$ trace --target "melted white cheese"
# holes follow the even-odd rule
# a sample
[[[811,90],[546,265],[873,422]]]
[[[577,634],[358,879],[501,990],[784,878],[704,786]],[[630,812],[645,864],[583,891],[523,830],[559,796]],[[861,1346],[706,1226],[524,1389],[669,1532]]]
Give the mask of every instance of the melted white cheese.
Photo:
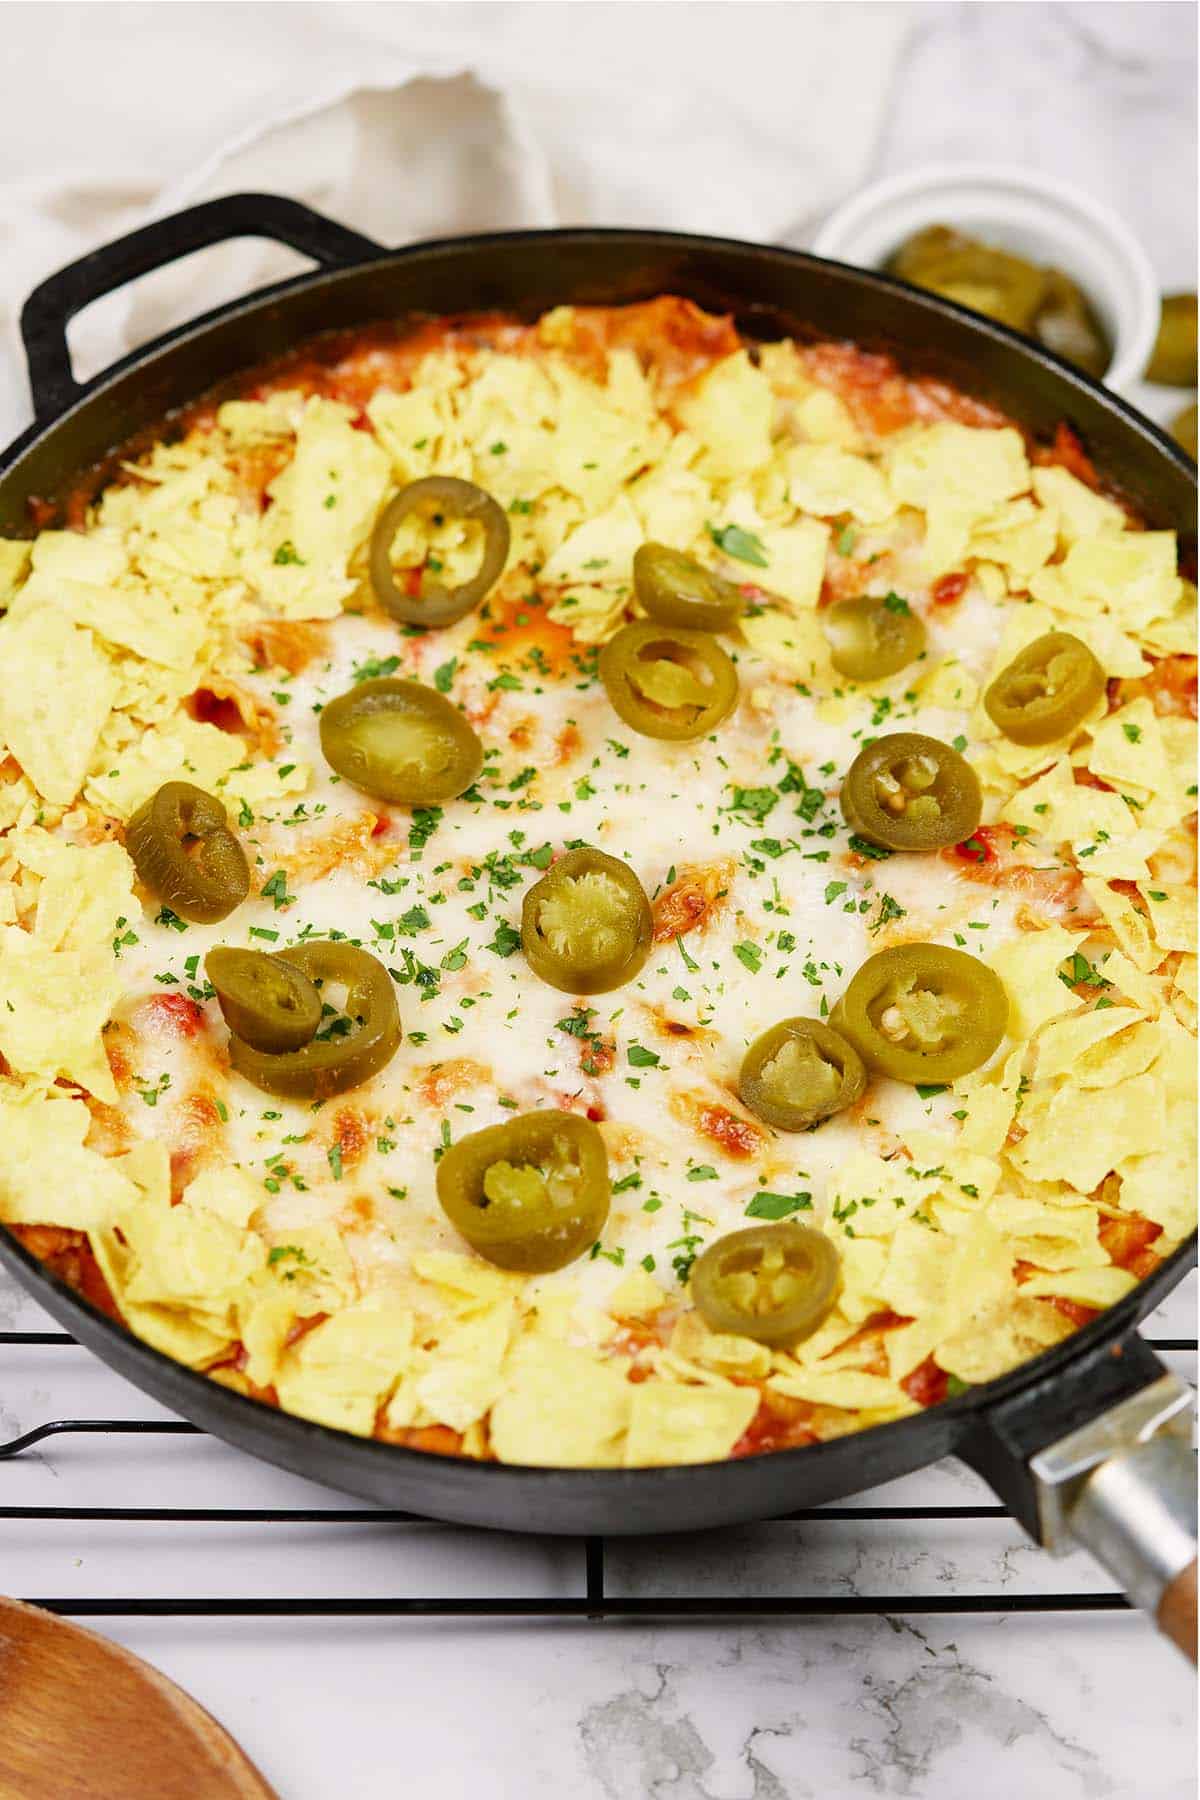
[[[401,638],[389,623],[347,616],[330,630],[331,653],[293,680],[259,675],[248,683],[280,711],[289,759],[311,763],[314,781],[300,801],[277,802],[241,832],[255,866],[252,896],[228,922],[178,931],[145,921],[123,958],[128,990],[119,1016],[134,1022],[144,1063],[126,1107],[138,1132],[184,1133],[178,1105],[203,1072],[228,1115],[221,1152],[264,1183],[266,1233],[283,1243],[294,1226],[337,1219],[367,1280],[401,1282],[415,1250],[463,1247],[435,1200],[435,1153],[446,1142],[535,1106],[569,1105],[604,1119],[616,1192],[598,1253],[536,1285],[574,1285],[586,1306],[600,1306],[628,1268],[643,1262],[670,1290],[697,1246],[739,1225],[756,1190],[811,1195],[814,1217],[822,1217],[829,1177],[853,1147],[888,1148],[905,1129],[945,1118],[948,1104],[885,1080],[874,1083],[863,1123],[838,1116],[807,1135],[764,1134],[763,1154],[739,1161],[690,1122],[682,1097],[739,1111],[735,1081],[746,1046],[767,1027],[789,1015],[825,1016],[862,960],[897,935],[982,948],[1015,930],[1011,903],[997,890],[969,883],[939,856],[898,856],[853,867],[835,791],[863,739],[880,730],[879,711],[862,699],[838,725],[819,718],[816,702],[745,651],[739,655],[742,703],[714,738],[677,746],[640,737],[619,721],[598,682],[521,674],[521,689],[491,688],[501,661],[468,648],[475,621],[423,638]],[[396,976],[406,1038],[391,1063],[368,1085],[318,1108],[271,1098],[211,1062],[189,1040],[145,1029],[146,998],[162,991],[203,993],[203,955],[218,942],[269,950],[336,930],[380,956]],[[617,1051],[610,1072],[586,1074],[587,1041],[562,1028],[578,1016],[575,1002],[535,978],[518,950],[497,954],[497,929],[519,927],[521,897],[549,855],[580,839],[627,859],[652,897],[686,867],[730,859],[728,892],[705,927],[654,949],[640,976],[622,990],[592,998],[583,1028]],[[500,747],[478,784],[483,798],[450,803],[420,850],[409,848],[410,816],[358,793],[332,775],[319,752],[318,708],[353,683],[355,670],[400,657],[396,672],[426,679],[457,656],[450,693],[472,716],[490,707],[484,742]],[[344,864],[319,877],[286,883],[287,904],[258,890],[340,826],[366,813],[387,817],[376,874]],[[996,631],[984,602],[934,632],[939,651],[982,639],[966,662],[984,668]],[[952,739],[967,716],[929,707],[915,720],[899,676],[884,729],[918,727]],[[338,1164],[338,1117],[348,1108],[364,1120],[369,1149]],[[517,880],[506,888],[480,870],[491,855]],[[880,898],[886,892],[905,915],[880,927]],[[225,1032],[214,1000],[203,1002],[213,1040]],[[558,747],[571,723],[579,744],[565,760]],[[804,788],[787,790],[790,764],[803,772]],[[772,698],[765,712],[750,697],[764,687]],[[672,1036],[669,1021],[694,1028],[695,1036]]]

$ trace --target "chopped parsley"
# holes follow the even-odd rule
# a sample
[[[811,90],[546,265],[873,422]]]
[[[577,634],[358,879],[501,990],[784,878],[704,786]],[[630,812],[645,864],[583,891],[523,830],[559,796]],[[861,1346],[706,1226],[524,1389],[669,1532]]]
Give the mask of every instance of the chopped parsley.
[[[732,800],[730,806],[721,810],[738,815],[751,822],[761,824],[779,801],[777,791],[769,787],[748,788],[734,785],[732,789]]]
[[[286,871],[281,868],[274,872],[260,890],[260,896],[272,898],[275,910],[280,910],[294,903],[297,896],[287,893]]]
[[[1059,979],[1069,988],[1082,985],[1103,989],[1112,986],[1111,982],[1100,973],[1099,969],[1090,963],[1080,952],[1076,951],[1067,959],[1059,973]]]
[[[435,807],[417,807],[413,809],[408,838],[410,848],[414,851],[421,850],[438,828],[443,818],[443,808]]]
[[[850,849],[869,860],[887,860],[892,854],[892,850],[872,843],[856,834],[850,836],[849,843]]]
[[[812,1210],[812,1198],[810,1192],[798,1192],[790,1195],[762,1190],[754,1196],[745,1208],[745,1216],[773,1221],[777,1221],[798,1212]]]
[[[715,545],[730,557],[763,568],[769,567],[769,562],[763,543],[757,535],[733,524],[718,529],[710,523],[707,527],[708,533]]]
[[[906,910],[889,893],[882,893],[879,898],[878,910],[873,921],[868,928],[871,936],[876,935],[885,925],[906,915]]]
[[[354,667],[352,671],[352,678],[355,682],[392,676],[400,666],[401,660],[398,654],[381,659],[373,657]]]
[[[508,958],[521,945],[521,933],[505,921],[501,921],[497,926],[493,939],[485,947],[502,958]]]

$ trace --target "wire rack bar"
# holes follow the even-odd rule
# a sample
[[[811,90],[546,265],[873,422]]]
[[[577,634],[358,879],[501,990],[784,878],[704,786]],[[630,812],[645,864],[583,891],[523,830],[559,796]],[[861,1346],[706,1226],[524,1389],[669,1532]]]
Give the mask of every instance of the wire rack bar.
[[[79,1341],[67,1333],[47,1331],[10,1331],[0,1331],[0,1344],[17,1345],[76,1345]]]
[[[606,1590],[606,1539],[590,1536],[583,1541],[583,1594],[551,1597],[269,1596],[32,1596],[29,1602],[51,1612],[86,1618],[338,1618],[564,1620],[690,1620],[878,1616],[1128,1613],[1126,1598],[1114,1592],[1022,1593],[661,1596],[613,1595]],[[0,1505],[0,1523],[66,1523],[246,1525],[286,1529],[313,1525],[434,1526],[442,1530],[455,1529],[415,1513],[364,1507],[157,1507]],[[62,1418],[46,1420],[0,1445],[0,1461],[11,1461],[49,1440],[74,1436],[200,1437],[200,1428],[179,1419]],[[1009,1517],[1003,1506],[837,1506],[796,1510],[773,1523],[862,1524],[879,1522],[998,1521]],[[73,1347],[79,1343],[69,1332],[2,1331],[0,1345],[17,1347]],[[1147,1341],[1158,1352],[1196,1353],[1196,1338],[1154,1338]]]
[[[174,1420],[142,1420],[64,1419],[47,1421],[0,1446],[0,1460],[12,1458],[51,1437],[74,1435],[152,1435],[195,1436],[204,1435],[200,1428],[186,1421]]]
[[[888,1615],[923,1615],[1129,1612],[1125,1597],[1115,1593],[1037,1594],[898,1595],[656,1597],[591,1595],[547,1598],[273,1597],[32,1597],[26,1602],[52,1612],[81,1617],[250,1617],[583,1618],[738,1618]]]
[[[415,1524],[425,1526],[438,1523],[423,1515],[401,1511],[363,1508],[255,1509],[251,1508],[0,1506],[0,1520],[154,1522],[300,1524],[358,1523],[371,1524]],[[828,1507],[799,1510],[775,1517],[774,1523],[825,1521],[881,1522],[1006,1519],[1010,1515],[1002,1506],[908,1507]]]

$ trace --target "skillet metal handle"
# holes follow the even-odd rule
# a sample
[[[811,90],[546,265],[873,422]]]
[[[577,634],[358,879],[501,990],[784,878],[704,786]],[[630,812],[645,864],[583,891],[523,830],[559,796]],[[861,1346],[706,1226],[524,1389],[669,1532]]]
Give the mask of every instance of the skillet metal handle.
[[[1133,1604],[1151,1612],[1167,1635],[1194,1657],[1194,1588],[1197,1528],[1195,1460],[1190,1447],[1195,1398],[1193,1390],[1165,1367],[1135,1329],[1115,1339],[1102,1339],[1085,1353],[978,1414],[958,1451],[990,1484],[1030,1535],[1054,1553],[1085,1545],[1122,1585]],[[1189,1574],[1193,1583],[1190,1640],[1186,1593]]]
[[[1193,1392],[1173,1374],[1166,1374],[1037,1454],[1030,1464],[1038,1496],[1043,1541],[1050,1549],[1069,1548],[1071,1539],[1085,1546],[1124,1588],[1133,1604],[1150,1613],[1177,1645],[1196,1662],[1197,1492],[1195,1458],[1191,1449]]]
[[[381,245],[292,199],[264,193],[240,193],[206,201],[153,222],[91,252],[47,278],[32,291],[21,313],[21,327],[36,418],[42,422],[63,413],[84,391],[73,375],[66,330],[71,319],[91,302],[133,280],[212,244],[244,237],[265,238],[286,245],[328,269],[358,263],[381,255]]]

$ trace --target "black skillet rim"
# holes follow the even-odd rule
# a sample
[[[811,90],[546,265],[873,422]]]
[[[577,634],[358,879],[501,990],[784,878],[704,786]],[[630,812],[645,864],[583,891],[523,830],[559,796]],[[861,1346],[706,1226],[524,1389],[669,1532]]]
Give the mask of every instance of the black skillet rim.
[[[133,350],[88,380],[60,414],[36,420],[0,454],[0,477],[13,468],[29,448],[48,437],[130,370],[151,364],[166,349],[203,336],[210,327],[244,318],[296,291],[329,285],[379,263],[396,263],[466,249],[505,249],[542,244],[617,243],[648,248],[725,252],[815,270],[831,267],[860,285],[895,294],[929,312],[932,322],[943,316],[1016,350],[1121,418],[1158,454],[1194,480],[1196,465],[1168,435],[1119,396],[1042,346],[953,302],[916,290],[898,278],[789,249],[703,235],[610,227],[471,234],[426,241],[355,261],[306,272],[229,301]],[[0,1258],[37,1299],[39,1288],[54,1296],[47,1309],[62,1320],[79,1313],[88,1325],[87,1337],[104,1336],[117,1346],[116,1363],[142,1363],[209,1413],[227,1407],[251,1428],[273,1413],[276,1428],[304,1442],[391,1466],[398,1459],[417,1470],[434,1454],[385,1443],[301,1418],[228,1389],[144,1342],[78,1294],[4,1228],[0,1232]],[[1061,1342],[1005,1374],[925,1411],[850,1434],[869,1459],[870,1447],[937,1416],[948,1438],[959,1440],[998,1403],[1035,1388],[1113,1344],[1182,1280],[1196,1260],[1197,1232],[1193,1231],[1161,1266],[1117,1302]],[[468,1480],[523,1486],[532,1476],[618,1495],[631,1485],[666,1487],[712,1464],[685,1464],[635,1469],[573,1468],[436,1458],[454,1464]],[[843,1457],[846,1439],[763,1453],[782,1480],[789,1469],[813,1468],[824,1452]],[[206,390],[216,393],[234,374]]]

